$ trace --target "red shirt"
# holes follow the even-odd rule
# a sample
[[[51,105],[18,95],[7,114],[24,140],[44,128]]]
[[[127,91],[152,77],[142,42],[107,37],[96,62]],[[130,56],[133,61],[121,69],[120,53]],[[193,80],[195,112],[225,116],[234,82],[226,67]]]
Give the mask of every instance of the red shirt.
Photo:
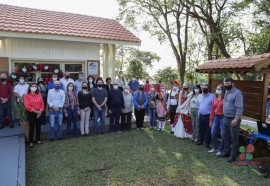
[[[8,98],[10,100],[12,96],[12,88],[11,84],[7,82],[8,83],[3,84],[1,81],[0,86],[0,98],[5,98],[3,99]]]
[[[25,94],[24,99],[24,103],[26,110],[31,111],[29,112],[33,112],[33,110],[44,111],[44,104],[42,96],[39,92],[39,94],[26,93],[28,94]]]
[[[158,83],[157,85],[156,83],[156,92],[161,93],[160,86],[162,85]]]
[[[147,82],[144,86],[144,91],[148,93],[151,91],[151,85],[148,83]]]
[[[223,104],[224,100],[222,97],[219,101],[218,99],[219,98],[215,96],[212,104],[212,108],[210,116],[210,124],[212,124],[214,117],[214,115],[223,115]]]

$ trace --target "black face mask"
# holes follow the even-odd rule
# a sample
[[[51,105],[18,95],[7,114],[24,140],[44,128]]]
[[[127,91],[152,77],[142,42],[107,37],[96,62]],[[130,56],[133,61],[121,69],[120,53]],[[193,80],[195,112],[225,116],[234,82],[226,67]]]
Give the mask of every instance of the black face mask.
[[[183,90],[187,91],[189,89],[187,88],[183,88]]]
[[[97,84],[98,87],[102,87],[104,85],[102,84]]]
[[[139,87],[139,90],[142,91],[145,89],[143,87]]]
[[[149,82],[150,81],[146,81],[147,85]]]
[[[88,88],[84,86],[83,89],[87,89]]]
[[[4,82],[6,81],[6,78],[1,78],[1,81]]]
[[[162,81],[159,81],[159,83],[162,83]]]
[[[69,76],[65,76],[66,79],[69,79],[71,77]]]
[[[44,81],[39,81],[39,83],[44,83]]]
[[[230,91],[232,89],[232,85],[228,85],[230,86],[225,86],[226,90]]]
[[[206,93],[204,94],[208,93],[208,88],[203,88],[203,93]]]

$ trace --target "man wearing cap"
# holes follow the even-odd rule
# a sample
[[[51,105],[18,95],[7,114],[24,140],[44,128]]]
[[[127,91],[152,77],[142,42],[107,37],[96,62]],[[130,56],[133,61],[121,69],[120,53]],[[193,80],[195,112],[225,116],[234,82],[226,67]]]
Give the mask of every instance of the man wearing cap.
[[[167,109],[170,115],[171,132],[172,135],[174,132],[174,126],[173,128],[174,119],[176,112],[176,111],[178,104],[179,88],[179,82],[176,80],[175,79],[172,83],[172,89],[169,95],[167,103]]]
[[[122,111],[123,108],[124,110],[124,100],[122,92],[118,87],[118,83],[116,82],[113,83],[113,88],[108,93],[108,99],[107,104],[108,112],[110,115],[110,133],[116,132],[119,133],[121,132],[120,126],[120,122],[119,122]]]
[[[223,109],[224,117],[224,124],[223,122],[224,130],[224,141],[225,145],[224,147],[224,151],[221,157],[230,157],[227,162],[232,162],[236,161],[236,158],[239,147],[239,133],[238,133],[241,121],[243,110],[243,97],[242,92],[238,89],[234,87],[234,80],[230,77],[224,79],[224,85],[226,89],[226,93],[225,93]],[[230,153],[230,148],[232,142],[232,148]]]

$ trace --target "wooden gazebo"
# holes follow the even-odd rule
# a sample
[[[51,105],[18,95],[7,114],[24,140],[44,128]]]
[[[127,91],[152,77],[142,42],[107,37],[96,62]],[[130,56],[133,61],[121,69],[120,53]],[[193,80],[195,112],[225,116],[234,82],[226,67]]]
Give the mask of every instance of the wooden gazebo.
[[[200,65],[196,68],[196,72],[203,73],[209,73],[209,85],[211,92],[214,92],[217,85],[219,84],[223,84],[223,80],[217,80],[212,78],[212,74],[229,73],[233,73],[237,75],[241,74],[250,73],[257,73],[262,74],[262,81],[258,81],[236,80],[234,84],[238,88],[243,92],[244,100],[244,116],[248,117],[253,118],[262,122],[266,122],[266,107],[267,101],[269,80],[270,62],[270,53],[266,53],[262,55],[224,59],[207,61],[204,64]]]

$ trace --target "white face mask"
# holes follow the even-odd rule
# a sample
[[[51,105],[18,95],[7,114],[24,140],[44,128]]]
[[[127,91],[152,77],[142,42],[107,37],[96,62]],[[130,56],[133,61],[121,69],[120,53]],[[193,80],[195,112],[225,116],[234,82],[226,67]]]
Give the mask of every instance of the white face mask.
[[[165,89],[161,89],[161,92],[165,93],[163,92],[167,91]]]
[[[155,89],[156,88],[151,88],[151,91],[154,91]]]
[[[123,77],[123,74],[118,75],[121,77]]]
[[[73,87],[68,87],[68,90],[72,91],[73,89]]]
[[[35,92],[37,89],[37,87],[32,87],[30,88],[31,92]]]
[[[199,93],[199,89],[194,89],[195,94],[196,93]]]
[[[128,89],[124,89],[124,92],[127,93],[130,91]]]
[[[132,81],[135,81],[136,79],[137,78],[132,78]]]
[[[118,85],[113,85],[113,89],[117,90],[118,89]]]
[[[79,79],[82,80],[83,80],[84,77],[83,76],[79,76]]]
[[[220,95],[221,93],[222,95],[222,91],[220,90],[216,90],[216,94]]]
[[[25,80],[23,79],[19,79],[19,81],[20,83],[24,83]]]
[[[54,77],[54,78],[51,79],[54,81],[56,81],[58,79]]]
[[[93,79],[89,79],[89,82],[92,83],[93,81]]]

